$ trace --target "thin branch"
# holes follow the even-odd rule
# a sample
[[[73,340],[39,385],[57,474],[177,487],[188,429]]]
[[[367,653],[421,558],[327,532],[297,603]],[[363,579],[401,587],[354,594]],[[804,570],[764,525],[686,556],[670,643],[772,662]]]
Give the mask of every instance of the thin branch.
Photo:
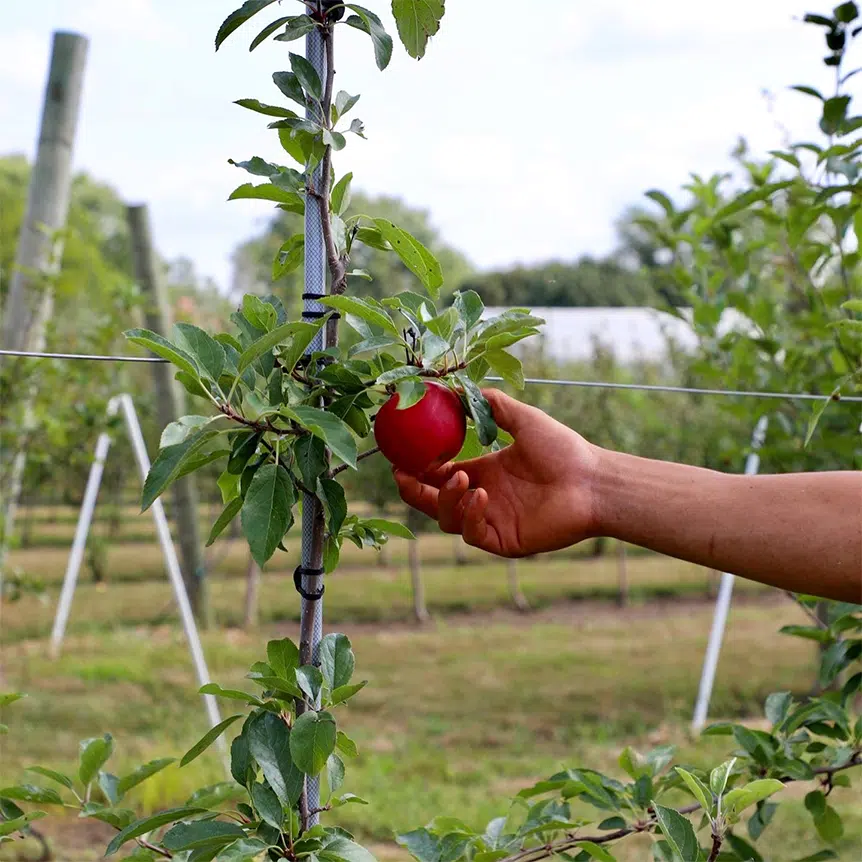
[[[707,862],[714,862],[718,857],[722,843],[722,837],[716,834],[712,834],[712,838],[713,842],[711,851],[709,856]]]
[[[142,847],[160,855],[165,858],[171,859],[173,858],[173,854],[143,839],[139,838],[135,840]]]
[[[595,844],[605,844],[635,834],[652,830],[657,825],[655,817],[645,822],[641,821],[629,827],[622,828],[602,835],[584,836],[568,835],[564,840],[521,851],[504,858],[501,862],[537,862],[542,859],[549,858],[566,851],[574,849],[582,842],[591,842]],[[834,774],[862,764],[862,749],[855,751],[849,763],[839,767],[819,767],[812,770],[814,775],[826,775],[831,779]],[[701,809],[700,803],[694,803],[677,810],[682,815],[690,814]],[[792,783],[799,780],[788,776],[777,779],[786,784]]]
[[[828,629],[828,625],[822,620],[793,593],[791,591],[785,590],[785,594],[796,604],[801,608],[814,624],[818,628],[824,630]]]
[[[361,453],[357,457],[357,462],[369,457],[380,452],[378,446]],[[343,464],[333,469],[330,473],[330,477],[333,477],[347,469],[349,465]]]

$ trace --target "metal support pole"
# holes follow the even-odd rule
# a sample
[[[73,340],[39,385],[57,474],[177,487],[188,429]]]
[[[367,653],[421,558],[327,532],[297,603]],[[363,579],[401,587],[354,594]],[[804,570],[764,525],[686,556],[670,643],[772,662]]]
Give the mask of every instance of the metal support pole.
[[[105,430],[98,438],[75,533],[51,634],[50,655],[54,660],[58,657],[61,649],[74,594],[103,473],[104,465],[111,443],[111,435]],[[115,416],[120,406],[118,396],[109,401],[107,412],[109,418]]]
[[[321,295],[326,292],[326,260],[323,237],[321,204],[329,206],[312,195],[307,195],[305,218],[305,293]],[[316,496],[304,494],[302,512],[302,567],[313,570],[322,568],[324,522],[320,502]],[[323,627],[323,599],[312,601],[301,598],[300,657],[302,662],[317,664],[319,660],[319,649]],[[320,29],[316,28],[306,36],[306,57],[324,82],[326,75],[326,63],[324,42]],[[319,807],[319,778],[306,780],[306,809],[308,813],[308,826],[317,825],[320,815],[311,813]],[[311,594],[323,588],[322,576],[303,576],[303,588]],[[327,309],[313,299],[305,299],[304,313],[320,313]],[[322,329],[309,346],[307,353],[321,350],[324,346],[324,334]],[[323,187],[323,169],[318,165],[311,180],[317,190]],[[311,108],[307,110],[308,119],[315,119]]]
[[[209,621],[205,571],[200,533],[197,487],[193,477],[188,475],[175,480],[172,489],[174,515],[187,592],[194,612],[202,627],[206,628]],[[132,243],[133,262],[135,277],[147,298],[145,313],[146,326],[151,330],[168,338],[172,317],[166,287],[155,252],[147,205],[137,205],[126,208]],[[157,413],[160,425],[164,427],[179,418],[183,410],[184,394],[174,379],[171,365],[155,363],[151,365],[156,394]]]
[[[4,349],[43,351],[46,325],[53,311],[53,290],[49,279],[56,272],[62,252],[62,237],[56,234],[66,225],[72,182],[72,156],[79,115],[88,47],[88,39],[76,33],[54,32],[51,58],[44,96],[36,156],[30,177],[26,210],[22,224],[2,322],[2,345]],[[32,404],[37,390],[31,386],[23,397],[20,413],[23,426],[0,498],[0,596],[5,559],[12,536],[26,460],[26,447],[34,422]]]
[[[723,572],[721,580],[713,621],[704,661],[692,726],[695,731],[699,731],[705,726],[718,661],[731,600],[734,581],[734,575]],[[762,416],[756,425],[752,435],[751,450],[746,459],[744,475],[757,475],[759,468],[760,459],[758,451],[764,442],[768,424],[768,416]]]
[[[161,500],[157,499],[151,507],[158,537],[162,548],[168,573],[175,596],[185,634],[188,641],[196,673],[200,686],[209,685],[210,679],[197,629],[180,567]],[[119,396],[142,480],[145,480],[150,468],[150,461],[132,400],[128,394]],[[203,696],[211,727],[221,722],[218,706],[215,696],[207,694]],[[218,742],[223,753],[227,750],[224,740],[221,736]]]

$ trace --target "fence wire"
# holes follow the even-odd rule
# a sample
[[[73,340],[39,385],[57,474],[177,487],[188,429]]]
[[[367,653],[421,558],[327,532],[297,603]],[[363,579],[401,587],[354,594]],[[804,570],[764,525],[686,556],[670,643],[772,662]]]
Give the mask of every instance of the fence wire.
[[[826,394],[772,391],[702,388],[654,384],[625,383],[605,381],[554,379],[548,378],[525,378],[525,383],[532,385],[552,385],[587,388],[594,388],[714,396],[807,401],[823,401],[830,398],[837,403],[862,403],[862,396],[831,396]],[[169,361],[158,357],[141,357],[114,355],[77,354],[6,350],[0,350],[0,356],[8,356],[56,360],[101,361],[157,363],[165,363]],[[487,377],[488,382],[504,382],[502,377]]]

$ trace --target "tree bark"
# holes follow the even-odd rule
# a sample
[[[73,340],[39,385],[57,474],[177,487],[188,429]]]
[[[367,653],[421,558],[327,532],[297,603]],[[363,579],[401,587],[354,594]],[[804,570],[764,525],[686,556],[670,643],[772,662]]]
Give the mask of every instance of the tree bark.
[[[531,609],[528,601],[522,591],[520,584],[518,567],[516,559],[509,559],[507,562],[507,583],[509,594],[517,610],[525,613]]]
[[[413,609],[416,620],[421,623],[427,622],[430,618],[426,603],[424,585],[422,580],[418,531],[422,523],[421,515],[413,509],[408,509],[407,526],[417,535],[417,539],[408,543],[408,560],[410,572],[413,600]]]

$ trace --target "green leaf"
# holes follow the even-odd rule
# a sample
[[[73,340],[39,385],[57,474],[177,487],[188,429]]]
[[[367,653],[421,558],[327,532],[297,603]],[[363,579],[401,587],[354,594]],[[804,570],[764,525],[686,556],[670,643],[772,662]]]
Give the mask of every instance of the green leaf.
[[[216,820],[199,820],[189,823],[180,823],[169,829],[160,842],[165,849],[172,851],[178,851],[194,849],[201,847],[219,847],[241,837],[245,837],[245,832],[239,825]]]
[[[599,845],[589,841],[578,842],[578,848],[589,855],[590,858],[598,860],[601,862],[616,862],[616,858]]]
[[[747,862],[764,862],[763,858],[753,846],[740,837],[735,835],[731,831],[725,834],[725,840],[736,854],[738,858]]]
[[[439,839],[425,828],[419,828],[406,833],[396,834],[396,842],[407,849],[410,854],[419,862],[439,862],[440,856]]]
[[[683,779],[694,797],[700,804],[703,810],[708,814],[712,811],[712,795],[710,791],[702,781],[696,776],[680,767],[674,767]]]
[[[4,821],[0,821],[0,836],[6,836],[25,829],[29,823],[48,815],[45,812],[35,811]]]
[[[228,502],[223,510],[213,525],[206,543],[206,547],[210,547],[229,524],[230,524],[241,509],[243,505],[243,501],[241,497],[237,496]]]
[[[731,790],[725,794],[722,805],[722,810],[732,816],[737,816],[748,807],[765,799],[784,788],[784,784],[776,779],[760,779],[751,782],[742,787]]]
[[[203,330],[196,326],[186,323],[176,323],[174,329],[177,335],[178,346],[194,358],[198,366],[212,381],[217,382],[225,368],[225,352],[223,346]]]
[[[256,781],[251,788],[251,797],[255,808],[262,820],[280,831],[283,824],[284,815],[281,803],[275,793],[268,786]]]
[[[215,43],[216,50],[218,50],[222,43],[239,27],[260,11],[276,0],[246,0],[241,7],[233,12],[224,20],[217,33]]]
[[[774,725],[780,724],[786,717],[792,704],[792,697],[791,692],[775,692],[769,695],[765,702],[765,714],[768,720]]]
[[[137,820],[117,834],[107,847],[105,855],[109,856],[114,854],[124,843],[146,834],[162,826],[181,820],[201,814],[206,813],[206,809],[198,807],[181,807],[160,812],[152,816]]]
[[[289,109],[260,102],[258,99],[242,99],[234,101],[234,104],[264,115],[285,118],[296,118],[297,114],[293,111]]]
[[[130,773],[121,778],[117,786],[117,790],[122,797],[130,790],[149,778],[175,762],[175,758],[160,758],[148,762],[137,768]]]
[[[384,70],[388,65],[391,59],[393,44],[391,37],[387,34],[379,17],[369,10],[355,4],[346,4],[347,8],[355,12],[357,16],[351,16],[346,19],[345,23],[368,34],[371,38],[374,50],[376,64],[380,70]]]
[[[349,838],[338,834],[333,840],[327,842],[322,852],[319,856],[327,862],[372,862],[377,862],[374,856],[366,849]]]
[[[662,832],[681,862],[694,862],[701,858],[700,849],[694,830],[688,819],[673,809],[654,803],[655,815]]]
[[[318,481],[317,489],[318,495],[323,502],[328,515],[328,528],[330,535],[338,535],[347,515],[347,504],[344,489],[335,479],[323,478]]]
[[[365,805],[369,804],[366,800],[352,793],[346,793],[341,796],[331,800],[331,804],[333,808],[337,808],[349,803],[353,803]]]
[[[383,385],[394,383],[409,377],[415,377],[422,373],[422,369],[415,366],[399,366],[378,376],[375,383]]]
[[[222,417],[216,416],[206,416],[191,415],[185,416],[174,422],[169,423],[164,429],[160,438],[159,447],[163,448],[180,443],[192,433],[200,429],[204,426]]]
[[[331,699],[331,704],[334,706],[347,701],[367,685],[367,680],[356,684],[338,686],[332,690]]]
[[[270,331],[276,324],[277,315],[275,307],[262,301],[261,298],[253,294],[245,294],[243,298],[242,307],[242,313],[252,325],[266,332]]]
[[[9,800],[13,800],[37,803],[40,804],[51,804],[62,805],[63,801],[59,794],[54,789],[41,787],[29,784],[21,784],[0,789],[0,797]]]
[[[4,693],[0,695],[0,708],[4,707],[25,698],[27,695],[20,693]]]
[[[299,15],[288,19],[284,32],[275,37],[275,41],[288,42],[301,38],[314,30],[316,25],[313,19],[307,15]]]
[[[215,696],[244,702],[251,705],[259,706],[263,703],[260,699],[253,695],[243,691],[230,689],[225,689],[215,683],[209,683],[199,688],[199,694],[210,694]]]
[[[252,479],[241,509],[242,529],[248,541],[251,554],[261,567],[271,558],[293,521],[292,508],[296,501],[294,487],[289,474],[281,465],[266,464],[257,471]]]
[[[249,47],[249,52],[251,52],[282,26],[291,21],[291,17],[282,17],[275,20],[269,24],[255,36]]]
[[[328,574],[332,572],[337,568],[340,557],[341,541],[338,537],[328,536],[325,542],[323,553],[323,562],[325,573]]]
[[[340,295],[336,296],[327,296],[319,300],[321,304],[335,309],[345,314],[350,313],[373,325],[381,327],[395,336],[399,334],[394,322],[384,309],[373,305],[367,300],[351,296]]]
[[[652,200],[660,206],[668,217],[672,218],[675,212],[673,204],[669,197],[659,190],[650,190],[645,193],[646,197]]]
[[[230,767],[231,775],[238,784],[244,787],[248,784],[249,771],[252,766],[252,759],[249,747],[248,737],[244,729],[243,733],[235,738],[231,743],[230,756]]]
[[[484,353],[484,358],[491,368],[506,381],[519,390],[523,390],[525,386],[523,368],[520,360],[503,350],[489,350]]]
[[[842,837],[844,833],[844,829],[841,817],[833,807],[827,804],[823,812],[814,817],[814,824],[817,831],[821,838],[826,841],[832,842],[836,841]]]
[[[474,422],[479,442],[484,446],[490,446],[497,438],[498,430],[491,408],[478,386],[464,371],[456,372],[456,377],[463,387],[470,414]]]
[[[724,792],[728,779],[737,758],[733,758],[710,770],[709,784],[713,794],[720,797]]]
[[[395,18],[399,35],[404,46],[410,56],[416,59],[421,59],[425,53],[428,39],[438,32],[440,22],[444,14],[444,0],[392,0],[392,12]]]
[[[200,373],[192,356],[154,332],[144,329],[131,329],[124,332],[125,337],[133,343],[146,348],[157,355],[167,360],[195,379],[199,379]]]
[[[715,222],[719,222],[746,209],[755,203],[766,200],[778,192],[793,185],[793,181],[783,181],[761,185],[744,192],[717,212],[714,217]]]
[[[352,358],[366,352],[379,352],[390,346],[395,346],[402,343],[401,339],[397,337],[387,336],[377,336],[358,342],[348,349],[348,357]]]
[[[74,784],[72,779],[68,776],[62,773],[46,768],[38,766],[27,767],[27,771],[37,774],[49,779],[71,790],[74,790]]]
[[[294,672],[300,665],[299,649],[289,637],[278,640],[270,640],[267,644],[267,659],[270,666],[277,676],[286,680],[294,680]]]
[[[344,763],[338,755],[334,753],[329,756],[326,763],[327,781],[329,787],[330,793],[334,793],[343,786],[344,781],[345,769]]]
[[[180,761],[180,768],[195,760],[202,753],[237,720],[243,716],[240,714],[236,714],[225,719],[213,727],[193,746],[185,753]]]
[[[348,425],[341,419],[320,409],[304,406],[299,406],[293,409],[298,421],[307,430],[324,441],[334,454],[351,467],[356,470],[357,445]]]
[[[416,538],[412,531],[405,526],[397,522],[379,518],[372,518],[370,519],[362,519],[361,523],[366,527],[384,532],[390,535],[409,540],[415,540]]]
[[[320,772],[335,749],[336,739],[336,722],[329,712],[308,711],[298,717],[290,733],[290,753],[295,765],[306,774],[314,776]]]
[[[324,635],[321,641],[319,654],[321,671],[326,682],[330,689],[333,690],[349,683],[355,668],[355,656],[349,639],[346,635],[338,633]]]
[[[348,172],[334,186],[331,193],[331,211],[338,215],[342,215],[349,207],[351,200],[351,196],[350,185],[353,178],[353,172]]]
[[[464,323],[466,329],[469,330],[479,321],[484,310],[484,305],[478,294],[472,290],[468,290],[463,292],[459,291],[454,294],[453,305]]]
[[[811,87],[802,85],[791,86],[790,89],[801,93],[809,95],[818,99],[822,102],[824,99],[823,95],[817,90]]]
[[[851,312],[862,313],[862,299],[852,299],[846,301],[842,303],[841,308]]]
[[[301,196],[270,183],[258,184],[246,183],[237,187],[228,197],[228,201],[248,199],[259,200],[265,200],[281,204],[285,210],[299,214],[304,214],[304,203]]]
[[[415,238],[405,231],[386,219],[376,218],[374,224],[402,261],[419,279],[432,297],[436,297],[443,282],[442,270],[439,263],[426,247]]]
[[[837,859],[838,855],[833,850],[825,849],[815,853],[794,861],[797,862],[823,862],[826,860]]]
[[[182,443],[162,449],[151,466],[144,484],[142,495],[142,511],[146,511],[171,483],[182,474],[184,470],[207,443],[220,433],[211,429],[204,429],[190,435]]]
[[[399,382],[396,388],[396,393],[398,397],[398,401],[396,407],[397,410],[406,410],[420,402],[427,392],[427,388],[425,382],[421,379],[410,377]]]
[[[324,679],[320,669],[311,665],[307,665],[295,669],[295,678],[308,703],[313,707],[318,702],[318,697],[322,688]]]
[[[338,730],[336,738],[336,746],[339,751],[346,756],[351,757],[356,757],[358,754],[358,750],[354,741],[344,733]]]
[[[265,862],[268,858],[268,845],[257,838],[242,838],[220,850],[218,856],[218,862]]]
[[[282,804],[286,806],[294,806],[298,800],[304,785],[304,778],[292,759],[290,751],[290,742],[293,731],[289,730],[280,718],[271,713],[267,712],[257,716],[248,726],[249,749],[252,756],[258,764],[268,783]]]
[[[80,742],[79,747],[79,766],[78,773],[80,781],[86,786],[96,777],[100,769],[113,753],[113,737],[109,734],[105,734],[101,737],[87,739]]]
[[[290,374],[306,350],[325,322],[325,318],[313,323],[300,322],[293,324],[295,331],[287,345],[279,347],[277,353],[283,374]]]
[[[827,804],[825,796],[823,792],[819,790],[815,790],[808,793],[805,797],[804,803],[807,810],[815,817],[822,815],[825,811]]]
[[[817,406],[812,414],[808,424],[805,440],[803,446],[807,447],[812,438],[817,427],[826,409],[840,394],[843,381],[842,383],[835,387],[831,393]]]
[[[292,70],[301,85],[305,91],[318,101],[322,100],[323,92],[322,83],[318,74],[314,67],[306,58],[294,53],[290,53],[289,56]]]
[[[261,356],[274,348],[281,343],[298,335],[303,336],[305,327],[310,325],[297,322],[290,322],[277,327],[252,343],[240,356],[237,368],[240,374]],[[317,327],[312,326],[316,334]]]
[[[323,440],[311,434],[299,436],[294,446],[294,455],[304,483],[307,488],[316,488],[318,478],[327,468],[325,453],[325,444]]]

